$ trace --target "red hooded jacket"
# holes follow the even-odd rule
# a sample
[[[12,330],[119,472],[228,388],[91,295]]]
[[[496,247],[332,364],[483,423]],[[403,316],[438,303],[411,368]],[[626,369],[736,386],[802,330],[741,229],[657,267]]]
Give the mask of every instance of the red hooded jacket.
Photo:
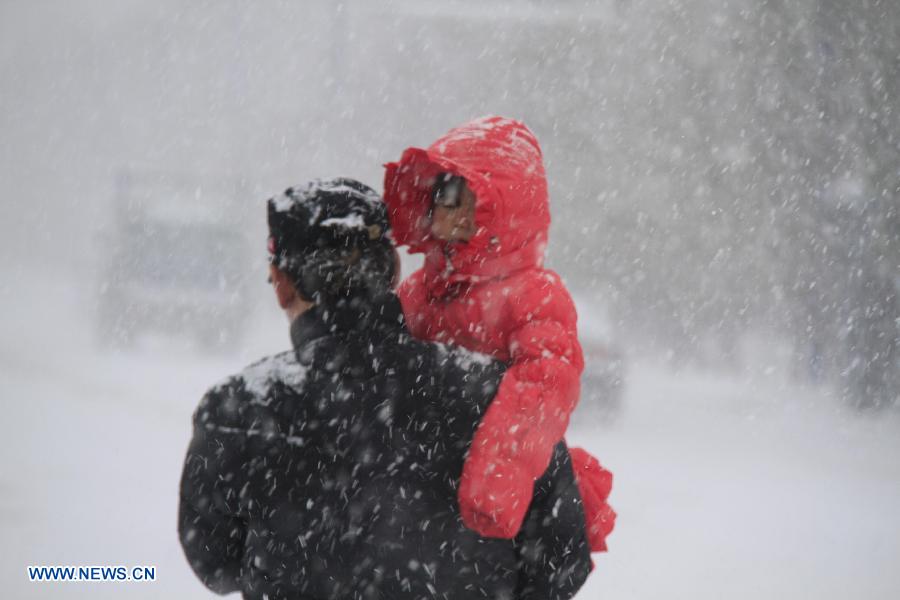
[[[576,329],[576,311],[572,300],[557,274],[542,267],[550,220],[547,186],[542,156],[536,137],[520,122],[499,117],[483,117],[450,131],[426,149],[408,148],[397,163],[386,164],[385,193],[395,241],[425,255],[425,265],[403,282],[398,290],[411,332],[419,338],[457,344],[504,360],[509,366],[496,396],[478,428],[462,476],[459,494],[460,511],[467,526],[488,537],[514,538],[531,502],[534,481],[546,470],[555,445],[562,439],[580,392],[579,380],[584,364]],[[438,174],[447,172],[464,177],[476,197],[476,232],[468,242],[448,244],[430,236],[431,190]],[[584,504],[593,551],[605,550],[605,537],[612,530],[615,514],[605,502],[611,487],[611,475],[584,451],[573,449],[572,456]]]

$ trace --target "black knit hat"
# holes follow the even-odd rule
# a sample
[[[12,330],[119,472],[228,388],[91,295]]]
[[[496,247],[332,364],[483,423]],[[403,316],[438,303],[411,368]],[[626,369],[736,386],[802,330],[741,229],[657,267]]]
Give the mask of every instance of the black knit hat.
[[[372,188],[352,179],[337,178],[326,180],[314,180],[303,186],[292,187],[267,202],[270,262],[293,278],[300,292],[309,299],[321,300],[329,297],[354,295],[366,291],[382,291],[381,280],[386,278],[388,286],[395,267],[386,208],[381,198]]]

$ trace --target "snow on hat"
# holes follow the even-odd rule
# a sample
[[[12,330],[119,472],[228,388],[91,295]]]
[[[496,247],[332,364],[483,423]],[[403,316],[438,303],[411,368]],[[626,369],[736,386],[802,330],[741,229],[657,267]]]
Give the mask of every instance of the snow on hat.
[[[393,248],[389,236],[389,223],[385,206],[380,196],[371,188],[355,180],[344,178],[314,180],[304,185],[289,188],[282,194],[267,200],[269,235],[268,248],[272,264],[292,276],[300,292],[308,298],[351,295],[371,286],[381,287],[378,283],[388,268],[387,281],[391,278],[393,267]],[[391,260],[385,259],[386,250]]]

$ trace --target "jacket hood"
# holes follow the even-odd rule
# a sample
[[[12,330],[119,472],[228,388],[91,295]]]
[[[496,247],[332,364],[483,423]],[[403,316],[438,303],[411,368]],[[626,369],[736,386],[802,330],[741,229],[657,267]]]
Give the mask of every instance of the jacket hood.
[[[407,148],[399,161],[385,165],[385,198],[396,244],[409,246],[410,252],[426,253],[425,270],[451,283],[497,278],[518,270],[542,266],[550,220],[546,177],[540,147],[533,133],[522,122],[497,116],[480,118],[453,129],[426,148]],[[476,196],[476,233],[468,242],[447,244],[430,236],[430,193],[438,174],[447,172],[464,177]]]

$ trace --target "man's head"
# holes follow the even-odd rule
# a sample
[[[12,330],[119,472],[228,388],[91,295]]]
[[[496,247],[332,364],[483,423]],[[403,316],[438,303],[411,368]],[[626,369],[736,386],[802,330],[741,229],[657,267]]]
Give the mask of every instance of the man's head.
[[[328,180],[315,180],[303,186],[289,188],[281,195],[268,200],[270,271],[280,305],[291,313],[315,304],[333,304],[352,298],[374,298],[391,291],[397,269],[397,256],[389,236],[389,226],[385,205],[374,190],[355,180],[337,178]]]

